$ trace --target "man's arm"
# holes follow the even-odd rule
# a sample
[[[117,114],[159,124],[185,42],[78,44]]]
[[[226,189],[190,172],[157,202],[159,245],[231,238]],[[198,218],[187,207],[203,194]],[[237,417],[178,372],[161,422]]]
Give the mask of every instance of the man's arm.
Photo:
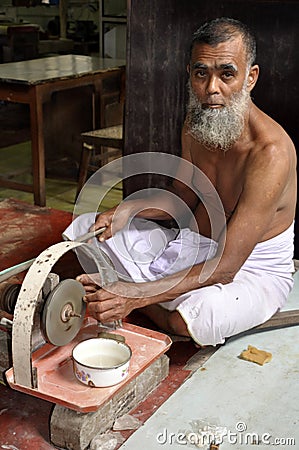
[[[107,290],[100,289],[96,293],[88,295],[86,299],[90,302],[90,309],[101,320],[115,320],[123,318],[134,309],[166,301],[171,301],[186,292],[202,287],[219,283],[226,284],[231,282],[254,248],[256,244],[262,240],[272,226],[283,195],[289,174],[290,164],[287,153],[273,146],[269,146],[260,150],[258,155],[253,156],[248,163],[245,179],[244,188],[235,211],[228,224],[226,237],[220,245],[216,257],[204,263],[199,264],[158,281],[143,283],[116,283]]]

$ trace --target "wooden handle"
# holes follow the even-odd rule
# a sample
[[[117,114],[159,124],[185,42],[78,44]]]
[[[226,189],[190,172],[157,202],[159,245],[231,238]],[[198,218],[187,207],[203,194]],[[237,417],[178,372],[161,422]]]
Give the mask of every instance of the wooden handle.
[[[295,309],[297,310],[291,310],[278,312],[274,314],[271,318],[264,323],[254,328],[254,330],[264,330],[272,328],[280,328],[290,326],[299,325],[299,309]]]

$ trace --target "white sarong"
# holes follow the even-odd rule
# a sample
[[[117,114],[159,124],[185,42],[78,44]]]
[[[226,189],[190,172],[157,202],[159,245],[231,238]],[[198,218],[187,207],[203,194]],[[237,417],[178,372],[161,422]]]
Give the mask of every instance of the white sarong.
[[[193,340],[201,345],[214,345],[224,343],[226,338],[248,330],[266,321],[285,304],[288,295],[293,285],[293,248],[294,234],[293,225],[276,237],[257,244],[248,259],[236,275],[233,282],[225,285],[219,283],[187,292],[172,301],[161,303],[161,306],[171,311],[177,310],[181,315]],[[156,280],[212,258],[217,250],[217,243],[186,228],[181,230],[164,228],[151,221],[135,218],[130,223],[128,227],[103,243],[99,243],[97,239],[93,239],[93,244],[100,247],[110,258],[120,278],[130,281],[141,282]],[[66,229],[63,235],[73,239],[85,233],[95,221],[95,213],[81,215]]]

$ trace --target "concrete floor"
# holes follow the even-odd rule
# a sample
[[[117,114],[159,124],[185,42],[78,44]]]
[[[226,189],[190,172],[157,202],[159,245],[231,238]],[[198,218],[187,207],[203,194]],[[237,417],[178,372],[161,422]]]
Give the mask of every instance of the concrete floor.
[[[265,450],[272,448],[279,450],[294,450],[299,448],[299,384],[298,369],[299,355],[298,351],[299,333],[299,326],[254,333],[250,332],[230,339],[198,370],[156,411],[154,415],[121,446],[121,450],[139,450],[141,443],[148,450],[181,450],[185,448],[198,448],[194,445],[188,444],[182,433],[193,432],[192,440],[198,438],[198,430],[209,424],[227,428],[227,435],[220,446],[220,450],[250,450],[254,449]],[[263,366],[242,360],[238,356],[249,344],[272,354],[272,360]],[[283,310],[299,309],[299,271],[294,275],[295,285]],[[204,449],[210,448],[207,444]]]

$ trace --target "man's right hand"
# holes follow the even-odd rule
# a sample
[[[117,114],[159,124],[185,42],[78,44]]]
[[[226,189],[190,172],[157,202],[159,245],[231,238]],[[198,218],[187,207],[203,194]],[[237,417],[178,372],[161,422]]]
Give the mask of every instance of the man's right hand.
[[[100,242],[104,242],[105,240],[110,238],[122,229],[123,229],[128,222],[131,214],[131,209],[127,204],[123,202],[123,203],[98,215],[95,223],[90,229],[91,232],[103,227],[106,227],[106,230],[100,234],[98,238]]]

